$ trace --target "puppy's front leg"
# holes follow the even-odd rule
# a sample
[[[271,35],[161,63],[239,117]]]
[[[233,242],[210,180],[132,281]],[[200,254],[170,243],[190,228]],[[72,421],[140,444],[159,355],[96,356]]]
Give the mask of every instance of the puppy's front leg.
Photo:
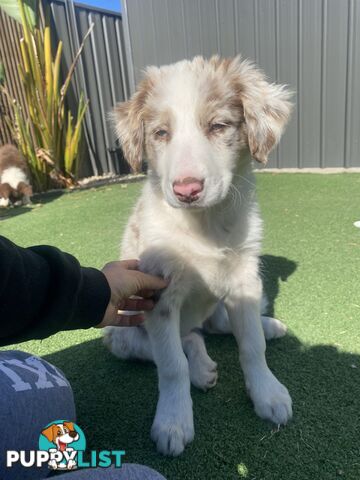
[[[162,296],[154,311],[149,314],[146,327],[149,334],[154,360],[157,366],[159,381],[159,398],[155,417],[151,431],[151,437],[156,444],[159,452],[165,455],[177,456],[183,451],[187,443],[191,442],[194,436],[192,402],[190,394],[190,383],[188,362],[182,348],[179,325],[180,317],[180,312],[178,308],[166,301],[166,296]]]
[[[262,284],[257,272],[257,258],[249,258],[241,264],[233,276],[232,289],[225,301],[227,308],[233,332],[237,341],[239,348],[240,363],[243,370],[247,389],[252,400],[257,414],[261,417],[272,421],[277,424],[286,424],[292,415],[292,401],[287,389],[275,377],[267,365],[265,357],[265,339],[261,321],[260,310],[262,291]]]

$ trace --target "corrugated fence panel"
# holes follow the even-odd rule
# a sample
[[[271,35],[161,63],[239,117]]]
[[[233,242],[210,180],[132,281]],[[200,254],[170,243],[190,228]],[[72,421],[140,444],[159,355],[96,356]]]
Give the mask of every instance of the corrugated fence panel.
[[[323,6],[323,55],[322,59],[323,63],[322,74],[322,133],[321,166],[338,166],[339,159],[344,160],[345,142],[344,144],[345,134],[346,82],[347,68],[347,36],[348,2],[336,0],[326,0]]]
[[[276,48],[275,53],[276,65],[276,70],[275,81],[281,81],[289,86],[296,92],[298,92],[298,84],[299,68],[298,64],[299,38],[299,32],[297,18],[298,13],[296,2],[290,2],[287,0],[280,0],[275,6],[275,17],[276,27],[275,31],[276,39]],[[286,132],[278,148],[277,168],[288,167],[294,168],[298,167],[299,151],[294,154],[294,148],[297,148],[299,140],[299,111],[297,108],[297,100],[295,96],[295,105],[291,121],[288,126]]]
[[[235,17],[235,6],[233,0],[216,0],[217,15],[218,21],[218,33],[219,43],[220,49],[219,54],[223,55],[225,51],[226,52],[232,52],[232,54],[235,54],[236,48],[236,39],[235,28],[236,24]]]
[[[360,4],[358,0],[351,0],[350,4],[349,27],[348,71],[347,100],[346,104],[347,108],[346,127],[345,131],[346,135],[345,143],[346,151],[346,166],[351,167],[358,166],[360,157],[360,96],[359,92],[360,80],[360,27]]]
[[[299,144],[298,148],[299,156],[299,166],[304,167],[321,166],[321,147],[320,143],[322,126],[321,115],[322,65],[321,61],[322,43],[322,0],[303,0],[299,5],[299,24],[301,28],[299,30],[299,56],[298,60],[299,76],[297,104],[299,115]]]
[[[121,157],[113,130],[108,120],[108,114],[116,103],[125,99],[128,91],[127,80],[127,74],[124,62],[122,23],[121,15],[111,12],[79,4],[73,4],[65,0],[50,0],[51,7],[58,38],[64,41],[65,61],[65,66],[67,70],[90,26],[94,23],[94,28],[86,43],[76,71],[75,89],[78,95],[81,90],[89,100],[89,108],[85,120],[85,132],[89,155],[89,159],[85,166],[84,174],[119,173],[121,169]]]
[[[296,104],[292,118],[278,150],[273,153],[269,162],[269,167],[341,167],[360,166],[360,39],[360,2],[356,0],[125,0],[130,36],[131,61],[134,68],[134,81],[139,81],[143,68],[150,64],[162,65],[199,54],[207,56],[217,53],[226,56],[242,53],[244,57],[254,59],[266,73],[271,81],[288,84],[296,93],[294,100]]]
[[[19,23],[10,17],[2,10],[0,10],[0,60],[3,64],[5,73],[5,84],[11,99],[15,99],[21,106],[27,112],[27,106],[25,98],[25,92],[18,73],[18,66],[21,56],[19,41],[22,36],[22,29]],[[11,116],[11,110],[9,106],[9,99],[4,95],[0,93],[0,144],[12,143],[13,141],[10,131],[5,121],[5,116]]]

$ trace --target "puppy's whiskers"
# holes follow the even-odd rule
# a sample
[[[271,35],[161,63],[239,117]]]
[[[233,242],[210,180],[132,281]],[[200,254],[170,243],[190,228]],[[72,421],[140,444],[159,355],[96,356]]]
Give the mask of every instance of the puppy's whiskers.
[[[234,174],[232,175],[240,178],[248,183],[255,188],[256,186],[256,185],[245,177],[239,174]]]
[[[234,208],[242,205],[243,198],[242,197],[241,191],[233,184],[231,184],[230,187],[229,192],[232,192],[234,200],[234,204],[233,206]]]

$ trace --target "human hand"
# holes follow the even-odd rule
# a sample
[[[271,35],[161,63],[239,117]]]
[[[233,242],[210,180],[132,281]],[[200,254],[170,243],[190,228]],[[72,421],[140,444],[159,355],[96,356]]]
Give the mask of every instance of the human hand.
[[[119,310],[133,311],[135,312],[152,310],[154,306],[154,302],[150,297],[154,296],[155,291],[163,289],[167,287],[167,283],[161,278],[147,274],[138,271],[138,260],[125,260],[107,263],[102,270],[109,284],[111,291],[111,297],[102,321],[97,327],[101,328],[107,326],[135,326],[141,324],[144,320],[144,316],[141,312],[133,315],[127,315],[123,313],[119,313]],[[140,298],[130,298],[135,296]]]

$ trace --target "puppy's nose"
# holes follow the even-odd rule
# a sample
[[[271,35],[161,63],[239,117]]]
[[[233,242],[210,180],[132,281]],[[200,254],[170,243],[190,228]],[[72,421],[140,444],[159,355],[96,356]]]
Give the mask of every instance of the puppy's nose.
[[[71,438],[76,438],[78,434],[77,433],[76,431],[71,431],[70,430],[69,435]]]
[[[183,202],[190,203],[198,199],[199,195],[203,189],[204,181],[200,179],[192,177],[187,177],[179,180],[176,180],[173,184],[173,190],[178,199]]]

